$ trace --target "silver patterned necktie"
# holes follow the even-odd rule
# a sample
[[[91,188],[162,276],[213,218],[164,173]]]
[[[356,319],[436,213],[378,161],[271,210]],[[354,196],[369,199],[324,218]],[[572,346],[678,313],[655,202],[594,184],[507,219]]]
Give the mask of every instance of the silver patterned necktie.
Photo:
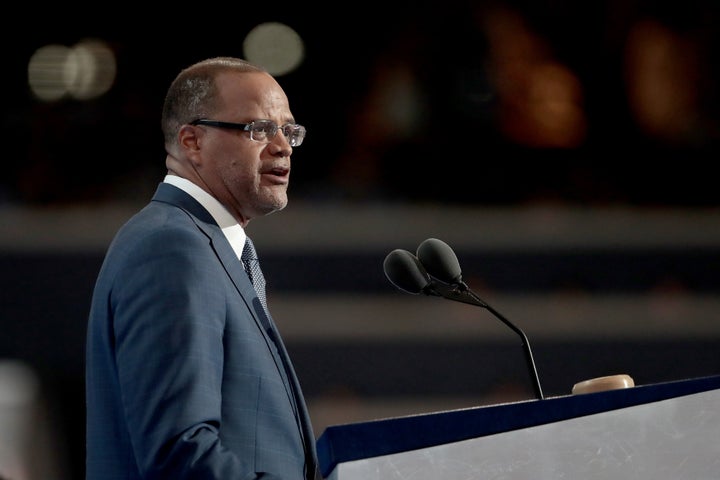
[[[261,321],[265,327],[268,334],[275,344],[283,365],[282,377],[288,391],[293,393],[290,397],[296,420],[299,426],[301,436],[305,445],[306,459],[306,469],[310,465],[314,465],[314,459],[310,456],[311,448],[307,446],[307,436],[304,429],[298,407],[297,398],[302,395],[298,392],[299,387],[296,387],[294,381],[290,378],[295,378],[292,367],[288,363],[288,355],[284,345],[274,327],[269,315],[269,311],[267,307],[265,290],[266,282],[260,267],[258,257],[252,240],[246,236],[246,241],[241,256],[241,260],[250,280],[254,287],[265,311],[267,318]]]
[[[241,256],[241,260],[248,275],[266,312],[269,311],[267,307],[265,287],[266,285],[265,279],[260,267],[258,257],[252,241],[249,237],[247,237]]]

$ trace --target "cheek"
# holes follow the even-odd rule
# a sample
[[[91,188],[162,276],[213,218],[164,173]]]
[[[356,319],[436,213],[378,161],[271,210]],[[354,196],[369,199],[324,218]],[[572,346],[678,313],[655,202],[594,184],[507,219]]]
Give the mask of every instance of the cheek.
[[[254,148],[254,144],[249,145],[243,145],[244,148],[237,148],[225,150],[223,156],[217,157],[217,168],[218,172],[223,178],[225,182],[237,186],[241,184],[253,185],[259,182],[262,163],[260,157],[261,152]]]
[[[225,163],[232,167],[246,172],[259,171],[261,163],[261,157],[262,151],[258,149],[259,144],[247,142],[247,143],[242,144],[240,148],[236,148],[232,150],[227,151],[226,159]]]
[[[236,158],[231,161],[224,163],[218,173],[220,174],[223,180],[227,185],[231,185],[235,191],[245,190],[249,188],[253,190],[253,186],[259,182],[260,176],[256,164],[251,161]]]
[[[251,157],[235,157],[231,161],[226,163],[227,168],[225,173],[233,177],[237,177],[250,178],[259,175],[260,165],[258,161]]]

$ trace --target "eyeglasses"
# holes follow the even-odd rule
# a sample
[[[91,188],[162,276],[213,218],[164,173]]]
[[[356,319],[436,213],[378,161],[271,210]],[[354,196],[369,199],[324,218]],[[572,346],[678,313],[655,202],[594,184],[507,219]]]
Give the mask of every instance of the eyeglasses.
[[[192,125],[201,125],[219,128],[225,128],[246,131],[250,132],[250,138],[255,141],[269,143],[274,137],[280,130],[293,148],[301,145],[306,135],[306,128],[302,125],[290,123],[280,126],[271,120],[256,120],[245,124],[210,120],[206,119],[199,119],[189,123]]]

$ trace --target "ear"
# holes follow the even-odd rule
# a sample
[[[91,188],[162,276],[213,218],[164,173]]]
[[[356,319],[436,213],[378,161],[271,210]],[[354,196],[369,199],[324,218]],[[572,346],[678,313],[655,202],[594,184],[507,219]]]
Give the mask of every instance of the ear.
[[[202,129],[186,124],[181,127],[178,133],[178,143],[182,149],[186,151],[189,154],[200,150],[201,137],[204,133]]]
[[[178,144],[184,155],[187,158],[197,167],[202,162],[201,146],[205,133],[204,129],[189,125],[183,125],[178,132]]]

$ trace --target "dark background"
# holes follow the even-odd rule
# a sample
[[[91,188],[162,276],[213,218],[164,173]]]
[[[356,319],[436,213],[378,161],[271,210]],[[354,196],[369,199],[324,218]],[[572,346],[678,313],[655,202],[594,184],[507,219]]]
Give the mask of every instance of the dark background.
[[[425,201],[482,204],[523,204],[536,201],[648,205],[717,205],[719,197],[710,173],[718,142],[718,7],[710,0],[606,2],[528,1],[469,2],[454,0],[439,5],[435,2],[365,2],[325,9],[321,16],[312,5],[284,1],[266,6],[217,5],[193,14],[172,6],[152,15],[136,4],[71,10],[55,6],[38,19],[29,11],[5,19],[18,24],[17,33],[5,28],[0,38],[7,47],[2,78],[6,93],[1,126],[9,140],[5,153],[7,160],[0,187],[6,201],[46,205],[59,202],[115,201],[123,197],[145,197],[146,189],[138,193],[138,181],[153,184],[162,173],[164,158],[158,120],[166,87],[180,69],[206,56],[227,55],[243,56],[242,39],[258,22],[275,21],[290,25],[305,41],[305,60],[296,70],[279,78],[289,96],[296,118],[309,128],[306,143],[294,154],[293,193],[297,198],[361,202],[384,201]],[[36,49],[50,42],[70,46],[88,37],[107,40],[117,56],[117,79],[110,93],[90,102],[66,100],[44,105],[34,100],[27,86],[27,61]],[[573,76],[579,95],[572,101],[586,127],[577,141],[556,142],[527,130],[509,134],[501,119],[516,116],[515,125],[523,125],[523,114],[542,93],[523,86],[500,68],[513,65],[554,64]],[[369,122],[362,117],[389,71],[406,66],[424,102],[415,130],[401,137],[381,112]],[[668,57],[642,81],[630,76],[629,57],[636,29],[648,21],[665,30],[652,55]],[[663,105],[671,96],[690,97],[665,120],[666,130],[651,130],[639,120],[632,89],[649,90],[661,86],[651,104]],[[514,14],[522,29],[491,30],[502,23],[490,15],[500,10]]]

